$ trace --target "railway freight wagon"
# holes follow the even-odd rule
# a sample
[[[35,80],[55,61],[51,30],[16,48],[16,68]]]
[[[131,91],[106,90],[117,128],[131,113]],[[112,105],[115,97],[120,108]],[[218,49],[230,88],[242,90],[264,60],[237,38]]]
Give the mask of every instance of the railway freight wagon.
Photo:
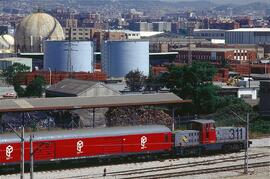
[[[172,150],[173,146],[172,137],[172,133],[170,129],[164,126],[158,125],[149,125],[147,126],[116,127],[97,129],[69,130],[71,131],[41,132],[34,133],[34,140],[33,145],[35,162],[40,161],[46,161],[92,157],[102,156],[123,155],[130,155],[148,153],[168,152]],[[21,152],[19,139],[14,134],[9,134],[7,135],[0,135],[0,165],[14,164],[20,162],[20,156]],[[26,134],[25,145],[25,160],[30,161],[30,153],[29,134]]]

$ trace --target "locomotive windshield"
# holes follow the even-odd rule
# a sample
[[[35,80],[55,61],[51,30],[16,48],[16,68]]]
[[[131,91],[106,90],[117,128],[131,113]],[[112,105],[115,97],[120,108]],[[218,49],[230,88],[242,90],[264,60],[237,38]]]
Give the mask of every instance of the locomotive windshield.
[[[192,122],[188,124],[187,129],[190,130],[200,130],[201,125],[200,124],[195,122]]]

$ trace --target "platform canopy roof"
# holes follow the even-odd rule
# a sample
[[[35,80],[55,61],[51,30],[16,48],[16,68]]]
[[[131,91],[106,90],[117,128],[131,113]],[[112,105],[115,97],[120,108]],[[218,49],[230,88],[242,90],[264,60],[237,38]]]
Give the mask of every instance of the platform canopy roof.
[[[96,108],[113,107],[151,105],[176,104],[188,102],[191,102],[191,100],[184,100],[180,98],[176,95],[172,93],[158,93],[154,94],[142,94],[130,95],[110,96],[88,97],[69,97],[47,98],[33,98],[11,99],[6,99],[0,100],[0,112],[27,112],[32,111],[53,110],[67,110],[89,108]]]

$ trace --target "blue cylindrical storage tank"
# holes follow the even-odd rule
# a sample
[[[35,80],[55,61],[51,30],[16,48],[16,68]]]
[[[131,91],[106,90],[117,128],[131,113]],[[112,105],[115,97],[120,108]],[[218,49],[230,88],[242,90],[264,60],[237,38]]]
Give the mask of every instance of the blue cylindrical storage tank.
[[[45,41],[44,44],[44,70],[48,70],[49,68],[53,71],[57,71],[88,72],[93,72],[93,54],[94,56],[93,47],[93,42],[89,41]]]
[[[108,77],[121,78],[123,77],[132,70],[137,70],[137,69],[142,72],[145,76],[149,76],[149,41],[139,41],[141,40],[133,41],[124,41],[120,40],[122,41],[104,41],[101,55],[102,65],[102,70],[106,73]]]

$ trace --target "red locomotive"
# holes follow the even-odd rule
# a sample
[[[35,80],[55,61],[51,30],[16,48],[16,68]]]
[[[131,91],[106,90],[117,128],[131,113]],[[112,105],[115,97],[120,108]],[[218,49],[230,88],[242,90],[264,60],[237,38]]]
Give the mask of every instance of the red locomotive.
[[[34,157],[35,162],[40,161],[48,161],[94,157],[107,156],[118,156],[151,153],[166,153],[170,152],[174,154],[190,154],[199,153],[203,151],[222,150],[236,151],[244,148],[245,134],[245,128],[240,127],[215,128],[215,124],[213,120],[192,120],[189,130],[179,131],[172,132],[169,128],[161,125],[132,126],[128,127],[117,127],[94,129],[73,130],[67,131],[41,132],[34,133],[34,138],[33,147],[35,152]],[[12,134],[2,134],[0,140],[0,165],[16,164],[20,162],[20,143],[19,138]],[[25,142],[25,160],[30,161],[30,150],[29,137],[26,137]]]

